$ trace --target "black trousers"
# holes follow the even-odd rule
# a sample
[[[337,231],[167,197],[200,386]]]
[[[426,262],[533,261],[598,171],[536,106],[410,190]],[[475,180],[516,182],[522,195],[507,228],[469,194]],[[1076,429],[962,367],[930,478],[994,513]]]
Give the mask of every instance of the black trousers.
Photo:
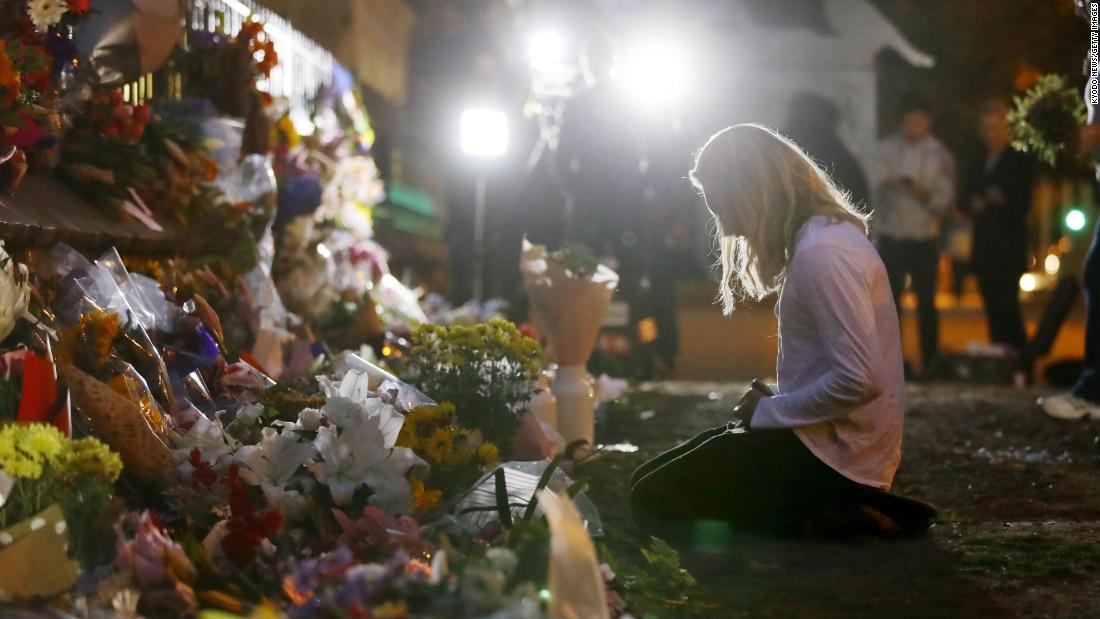
[[[1085,342],[1085,367],[1073,389],[1073,395],[1100,405],[1100,220],[1098,220],[1091,245],[1086,256],[1082,280],[1086,311]]]
[[[878,250],[886,268],[892,292],[900,313],[900,300],[904,291],[906,274],[910,277],[912,288],[917,298],[917,313],[923,368],[927,369],[938,354],[939,330],[939,319],[935,301],[940,250],[936,240],[918,240],[898,239],[884,236],[879,239]]]
[[[873,490],[845,478],[814,456],[791,430],[750,430],[732,424],[709,430],[646,463],[635,472],[631,480],[631,510],[636,521],[643,529],[659,529],[664,526],[704,519],[724,520],[737,529],[768,531],[778,533],[800,533],[814,516],[841,505],[849,505],[856,509],[861,502],[861,489]]]
[[[1019,279],[1022,273],[1019,269],[1003,268],[996,265],[975,265],[975,270],[982,298],[988,325],[990,340],[994,343],[1011,346],[1021,353],[1025,352],[1027,338],[1021,313],[1019,298]]]

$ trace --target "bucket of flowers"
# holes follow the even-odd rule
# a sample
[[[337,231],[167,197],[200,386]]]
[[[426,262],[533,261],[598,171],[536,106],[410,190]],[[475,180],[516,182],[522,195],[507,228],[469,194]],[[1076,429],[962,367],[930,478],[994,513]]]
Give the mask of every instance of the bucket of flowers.
[[[114,549],[103,532],[110,527],[109,509],[113,494],[113,482],[118,478],[122,467],[120,457],[95,438],[69,439],[53,425],[37,424],[7,424],[0,429],[0,572],[4,576],[0,589],[0,599],[5,602],[53,595],[70,587],[76,580],[79,565],[70,556],[94,566]]]

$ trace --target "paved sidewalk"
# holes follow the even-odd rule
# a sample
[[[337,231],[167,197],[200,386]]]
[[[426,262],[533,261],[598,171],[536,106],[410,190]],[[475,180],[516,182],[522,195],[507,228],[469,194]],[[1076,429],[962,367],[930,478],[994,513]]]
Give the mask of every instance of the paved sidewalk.
[[[894,542],[863,540],[845,543],[782,541],[749,537],[729,538],[721,552],[681,547],[684,562],[701,583],[690,605],[669,608],[666,617],[839,618],[971,617],[976,618],[1100,617],[1100,423],[1063,423],[1043,417],[1033,404],[1038,392],[956,385],[911,386],[902,461],[895,490],[935,502],[942,512],[941,522],[923,539]],[[598,442],[620,444],[590,467],[591,493],[608,524],[633,532],[625,504],[629,472],[645,459],[706,428],[722,422],[747,384],[654,383],[641,386],[608,412],[597,432]]]

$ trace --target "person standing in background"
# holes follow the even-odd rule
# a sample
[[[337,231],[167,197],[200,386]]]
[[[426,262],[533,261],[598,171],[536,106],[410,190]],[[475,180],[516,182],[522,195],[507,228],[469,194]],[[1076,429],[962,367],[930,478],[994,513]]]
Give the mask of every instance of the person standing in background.
[[[842,189],[847,191],[852,204],[867,207],[869,199],[868,184],[862,166],[845,144],[839,134],[840,111],[835,103],[823,96],[807,92],[800,92],[793,97],[790,104],[784,133],[823,168]]]
[[[1100,419],[1100,217],[1092,241],[1086,256],[1082,278],[1086,315],[1084,369],[1070,392],[1039,398],[1037,403],[1042,411],[1049,416],[1062,420]],[[1096,180],[1100,184],[1100,108],[1092,103],[1088,94],[1095,88],[1098,77],[1092,74],[1089,59],[1085,58],[1084,71],[1089,78],[1084,90],[1084,97],[1088,112],[1088,124],[1080,129],[1077,145],[1079,152],[1091,154]],[[1089,4],[1083,0],[1077,0],[1077,16],[1089,20]]]
[[[971,263],[978,282],[987,319],[990,339],[993,343],[1009,346],[1021,355],[1025,354],[1026,336],[1019,301],[1019,279],[1027,268],[1027,232],[1026,221],[1032,198],[1034,171],[1032,160],[1025,154],[1010,148],[1011,134],[1006,118],[1010,106],[1002,99],[991,99],[983,105],[978,125],[979,134],[985,149],[984,154],[972,169],[972,179],[960,207],[973,221],[974,242]]]
[[[902,98],[901,107],[902,118],[901,131],[882,140],[876,150],[873,234],[877,235],[879,252],[886,267],[895,303],[899,310],[907,274],[917,298],[917,309],[923,371],[927,371],[938,354],[939,322],[935,301],[938,272],[940,219],[952,206],[955,196],[955,160],[942,142],[930,133],[933,119],[928,102],[918,95],[909,94]]]

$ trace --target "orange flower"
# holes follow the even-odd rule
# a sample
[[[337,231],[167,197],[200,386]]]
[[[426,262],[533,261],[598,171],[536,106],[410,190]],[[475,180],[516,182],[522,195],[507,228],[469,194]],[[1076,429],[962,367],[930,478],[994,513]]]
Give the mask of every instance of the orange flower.
[[[12,105],[15,101],[19,94],[21,85],[21,78],[20,73],[16,70],[13,61],[6,55],[6,49],[7,45],[6,41],[0,40],[0,87],[5,90],[3,102],[8,106]]]

